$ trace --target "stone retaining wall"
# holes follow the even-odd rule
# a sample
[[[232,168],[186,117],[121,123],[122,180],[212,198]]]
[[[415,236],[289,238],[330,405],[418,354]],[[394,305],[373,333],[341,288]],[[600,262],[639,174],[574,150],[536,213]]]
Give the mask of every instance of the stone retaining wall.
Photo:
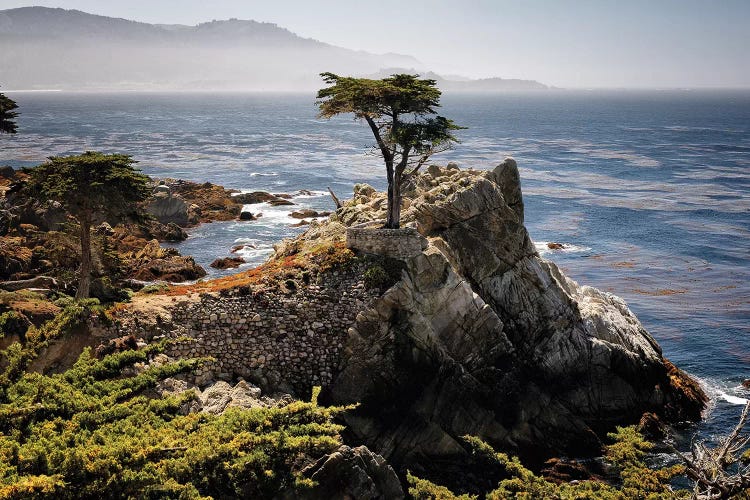
[[[301,397],[308,397],[311,386],[328,384],[338,368],[340,351],[359,311],[364,309],[381,293],[378,289],[366,290],[362,277],[368,266],[361,264],[347,271],[330,271],[321,275],[317,282],[306,285],[299,283],[296,291],[239,289],[233,290],[234,295],[224,296],[205,293],[198,302],[179,302],[171,309],[172,319],[156,332],[124,330],[112,333],[121,335],[131,333],[149,338],[155,333],[162,333],[170,337],[187,336],[195,340],[175,345],[167,354],[171,356],[190,357],[210,356],[217,359],[200,368],[193,381],[201,386],[215,379],[230,380],[241,376],[266,390],[292,392]]]
[[[349,227],[346,232],[346,241],[347,247],[361,252],[404,260],[414,257],[427,248],[428,242],[415,228],[390,229],[363,227]]]

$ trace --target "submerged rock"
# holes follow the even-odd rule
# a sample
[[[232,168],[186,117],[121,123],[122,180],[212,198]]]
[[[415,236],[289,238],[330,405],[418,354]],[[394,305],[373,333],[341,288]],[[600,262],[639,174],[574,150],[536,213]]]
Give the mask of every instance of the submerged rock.
[[[327,217],[331,215],[331,212],[319,212],[315,210],[306,208],[294,211],[290,214],[290,217],[298,219],[314,218],[323,217]]]
[[[240,214],[239,216],[239,220],[244,221],[251,221],[256,220],[256,218],[252,212],[245,210],[243,210]]]

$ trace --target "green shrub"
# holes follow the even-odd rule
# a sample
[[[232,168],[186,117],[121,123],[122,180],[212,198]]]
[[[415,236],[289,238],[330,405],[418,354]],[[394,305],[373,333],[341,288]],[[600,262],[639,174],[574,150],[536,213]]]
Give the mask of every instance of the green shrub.
[[[591,480],[557,484],[537,475],[522,465],[518,459],[495,451],[487,444],[477,438],[468,436],[464,437],[473,454],[493,462],[507,479],[501,480],[496,488],[484,497],[489,500],[505,500],[509,499],[610,500],[642,499],[659,500],[689,498],[691,493],[686,490],[673,490],[669,483],[672,478],[684,472],[684,467],[677,466],[656,470],[649,469],[643,461],[645,454],[652,446],[632,427],[623,428],[618,427],[617,432],[609,435],[614,440],[613,444],[605,447],[605,456],[620,474],[620,485],[616,486],[599,481]],[[422,500],[442,500],[467,499],[472,497],[455,495],[447,489],[425,480],[409,475],[407,479],[410,485],[409,492],[413,497]]]
[[[0,338],[14,335],[23,336],[30,325],[29,320],[17,312],[12,310],[0,314]]]
[[[382,288],[388,281],[388,275],[381,265],[375,265],[365,270],[363,274],[364,284],[367,289],[371,289]]]
[[[156,283],[144,286],[140,291],[140,293],[147,294],[154,294],[163,292],[169,290],[169,285],[164,283]]]
[[[203,360],[185,360],[149,368],[137,375],[123,376],[123,369],[148,360],[169,345],[164,341],[137,351],[125,351],[97,360],[87,348],[71,369],[61,374],[49,375],[25,373],[13,378],[5,377],[0,383],[0,498],[18,499],[159,498],[268,498],[297,492],[311,486],[311,482],[298,476],[299,466],[335,450],[341,444],[340,427],[332,419],[346,408],[323,408],[312,402],[295,402],[283,407],[227,410],[223,415],[197,413],[185,414],[182,408],[197,396],[192,391],[163,398],[147,397],[145,392],[162,379],[196,368]]]

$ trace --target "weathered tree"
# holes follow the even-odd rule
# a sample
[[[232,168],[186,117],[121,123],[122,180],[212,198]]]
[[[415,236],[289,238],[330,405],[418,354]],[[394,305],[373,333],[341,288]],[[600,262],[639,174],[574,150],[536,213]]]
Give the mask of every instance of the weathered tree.
[[[738,423],[729,435],[719,438],[717,445],[712,447],[703,441],[694,443],[690,455],[685,454],[673,449],[685,464],[685,475],[694,482],[693,498],[697,500],[720,500],[734,498],[747,498],[750,494],[750,450],[748,446],[750,442],[750,436],[742,433],[750,415],[750,402],[746,402]]]
[[[63,157],[51,157],[43,164],[26,170],[30,175],[29,189],[38,199],[59,201],[77,221],[80,227],[79,231],[81,250],[80,277],[76,297],[85,298],[89,296],[93,263],[91,252],[91,229],[94,224],[104,220],[113,219],[135,212],[137,203],[146,199],[150,193],[148,177],[132,166],[136,162],[129,155],[109,154],[90,151],[80,155]]]
[[[387,215],[385,228],[399,228],[399,223],[403,188],[433,154],[450,149],[457,140],[452,131],[462,129],[450,119],[437,115],[435,108],[439,107],[441,92],[436,86],[436,80],[419,79],[418,75],[398,74],[380,80],[339,76],[332,73],[322,73],[323,80],[330,86],[318,91],[320,117],[328,118],[345,113],[353,113],[355,118],[366,120],[376,140],[375,151],[379,151],[385,164],[388,184]]]
[[[17,130],[17,124],[15,123],[15,119],[19,114],[15,111],[18,107],[15,101],[0,93],[0,133],[15,134]]]

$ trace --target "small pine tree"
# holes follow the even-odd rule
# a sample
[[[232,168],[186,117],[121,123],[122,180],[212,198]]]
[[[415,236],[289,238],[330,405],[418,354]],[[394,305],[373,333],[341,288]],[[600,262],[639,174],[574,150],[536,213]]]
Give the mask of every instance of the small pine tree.
[[[91,226],[101,220],[115,218],[134,212],[137,203],[146,199],[149,194],[149,178],[133,167],[135,161],[130,156],[118,154],[106,154],[90,151],[80,155],[63,157],[50,157],[46,163],[27,170],[31,177],[29,185],[31,193],[41,199],[59,201],[80,224],[81,259],[79,283],[76,298],[85,298],[89,296],[92,270],[91,245]]]

